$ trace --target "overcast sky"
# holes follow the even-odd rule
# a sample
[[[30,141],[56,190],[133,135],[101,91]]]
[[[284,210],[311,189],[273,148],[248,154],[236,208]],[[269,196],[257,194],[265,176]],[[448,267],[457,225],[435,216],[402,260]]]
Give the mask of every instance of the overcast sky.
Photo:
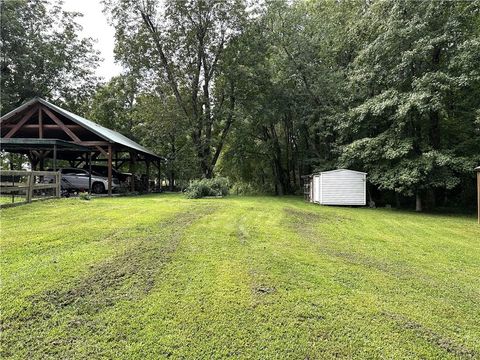
[[[100,0],[64,0],[64,10],[76,11],[85,15],[77,20],[83,27],[83,31],[81,35],[85,37],[92,37],[98,41],[95,45],[96,49],[100,51],[103,60],[97,70],[97,75],[102,76],[105,80],[109,80],[113,76],[120,74],[121,70],[120,66],[115,64],[114,59],[114,29],[108,25],[107,18],[102,12],[103,7]]]

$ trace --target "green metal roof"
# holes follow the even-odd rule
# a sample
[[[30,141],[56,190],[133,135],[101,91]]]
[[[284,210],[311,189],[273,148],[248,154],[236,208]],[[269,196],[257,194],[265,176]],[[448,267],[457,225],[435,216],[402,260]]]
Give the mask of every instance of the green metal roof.
[[[157,155],[148,149],[119,133],[110,129],[104,127],[92,121],[63,109],[45,100],[37,97],[23,104],[19,107],[1,117],[0,120],[5,120],[11,117],[38,102],[51,109],[59,113],[79,125],[89,130],[105,140],[112,143],[121,145],[128,148],[132,149],[152,157],[163,159],[163,158]]]

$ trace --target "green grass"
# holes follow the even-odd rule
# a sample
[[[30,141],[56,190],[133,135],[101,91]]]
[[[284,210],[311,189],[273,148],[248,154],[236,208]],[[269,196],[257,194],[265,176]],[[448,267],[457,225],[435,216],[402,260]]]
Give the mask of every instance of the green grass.
[[[348,358],[431,359],[480,358],[480,228],[473,217],[425,215],[389,210],[325,207],[305,203],[298,198],[246,197],[228,197],[224,199],[189,200],[177,195],[155,195],[130,198],[104,198],[87,201],[66,198],[1,210],[2,346],[1,358],[32,359],[91,359],[228,358],[262,358],[309,359]]]
[[[12,196],[10,195],[0,195],[0,204],[7,204],[23,202],[25,201],[25,195],[21,194],[23,195],[15,195],[13,198],[13,202],[12,200]]]

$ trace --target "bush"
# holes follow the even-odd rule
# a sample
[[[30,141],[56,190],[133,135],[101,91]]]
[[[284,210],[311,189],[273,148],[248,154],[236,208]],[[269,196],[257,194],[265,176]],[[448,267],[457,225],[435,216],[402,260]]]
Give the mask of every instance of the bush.
[[[237,181],[231,185],[230,192],[237,195],[258,195],[273,194],[275,189],[268,185],[263,185],[255,183]]]
[[[189,185],[185,191],[186,197],[191,199],[202,198],[208,196],[224,196],[228,195],[229,185],[228,178],[218,177],[211,179],[205,179],[195,180],[191,181]]]
[[[79,194],[79,198],[82,200],[91,200],[91,195],[89,193],[85,192],[82,192]]]

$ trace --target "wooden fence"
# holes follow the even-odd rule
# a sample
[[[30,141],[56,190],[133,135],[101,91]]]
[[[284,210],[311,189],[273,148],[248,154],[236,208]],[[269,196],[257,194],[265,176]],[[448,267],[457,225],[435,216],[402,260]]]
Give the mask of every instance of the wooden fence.
[[[0,207],[29,203],[33,201],[37,191],[43,191],[39,199],[59,198],[61,195],[61,172],[45,171],[28,171],[2,170],[0,173],[0,194],[3,198]],[[24,201],[15,202],[15,196],[20,197],[24,197]],[[11,196],[11,202],[5,201],[5,195]],[[45,194],[51,191],[51,195]]]

